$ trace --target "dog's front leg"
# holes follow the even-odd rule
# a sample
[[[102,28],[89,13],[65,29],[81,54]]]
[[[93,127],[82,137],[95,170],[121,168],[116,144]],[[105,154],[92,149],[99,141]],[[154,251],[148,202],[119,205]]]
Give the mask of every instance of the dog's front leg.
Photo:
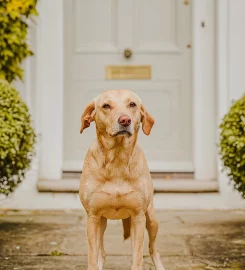
[[[144,213],[140,213],[139,215],[132,217],[131,218],[131,228],[132,238],[133,258],[133,264],[131,269],[134,270],[142,270],[143,268],[143,251],[144,239],[144,235],[146,224],[146,218]]]
[[[104,234],[107,224],[107,219],[103,217],[101,219],[100,234],[98,238],[99,244],[98,243],[99,248],[98,257],[98,262],[99,270],[103,270],[103,267],[105,259],[105,253],[103,240]]]
[[[87,226],[87,235],[89,248],[88,257],[88,270],[98,270],[98,239],[100,236],[100,232],[101,218],[93,215],[88,215]]]

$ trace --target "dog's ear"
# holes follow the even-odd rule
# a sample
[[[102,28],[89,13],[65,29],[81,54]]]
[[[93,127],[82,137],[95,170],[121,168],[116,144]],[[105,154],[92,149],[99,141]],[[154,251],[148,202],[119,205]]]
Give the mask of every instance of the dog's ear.
[[[141,116],[142,128],[145,135],[149,135],[153,126],[155,121],[154,120],[152,116],[147,112],[143,104],[141,106]]]
[[[81,117],[81,126],[80,133],[82,133],[84,129],[85,129],[90,126],[90,123],[94,121],[95,117],[95,105],[93,100],[92,102],[88,104],[86,108]]]

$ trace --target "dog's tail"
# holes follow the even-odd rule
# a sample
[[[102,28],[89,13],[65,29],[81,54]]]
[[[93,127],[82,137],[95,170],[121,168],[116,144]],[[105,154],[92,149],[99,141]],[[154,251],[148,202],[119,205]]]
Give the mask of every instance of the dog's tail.
[[[126,219],[124,219],[122,220],[123,224],[124,234],[124,240],[128,239],[130,236],[131,219],[130,217]]]

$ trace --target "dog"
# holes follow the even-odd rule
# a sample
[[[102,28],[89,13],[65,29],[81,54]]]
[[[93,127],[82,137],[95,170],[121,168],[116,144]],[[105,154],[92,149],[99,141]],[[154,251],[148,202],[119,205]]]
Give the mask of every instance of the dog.
[[[157,270],[164,270],[160,257],[156,247],[156,238],[158,230],[158,223],[155,216],[155,212],[153,204],[153,187],[151,177],[143,151],[137,143],[138,133],[142,122],[142,127],[144,134],[149,135],[154,124],[154,120],[145,108],[140,99],[136,94],[129,90],[109,90],[102,93],[87,106],[81,117],[81,128],[80,133],[90,126],[91,122],[95,121],[96,127],[97,138],[90,147],[86,155],[82,172],[79,192],[81,202],[87,213],[88,264],[88,270],[102,270],[105,259],[105,254],[103,242],[103,237],[107,224],[107,219],[122,219],[125,240],[131,236],[133,257],[132,270],[139,270],[143,269],[143,249],[145,228],[147,229],[149,237],[149,251],[154,264]]]

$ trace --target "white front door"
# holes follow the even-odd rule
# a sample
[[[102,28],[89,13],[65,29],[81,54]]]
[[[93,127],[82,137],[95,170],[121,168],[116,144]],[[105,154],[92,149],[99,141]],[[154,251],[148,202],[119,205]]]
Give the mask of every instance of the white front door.
[[[192,154],[192,112],[191,65],[191,10],[190,1],[178,0],[74,0],[65,2],[65,31],[64,35],[65,43],[65,65],[64,134],[64,170],[75,171],[82,169],[82,163],[88,148],[95,136],[95,128],[94,124],[81,135],[79,131],[81,114],[88,103],[104,90],[109,89],[129,89],[137,93],[143,101],[147,109],[155,119],[155,124],[150,137],[144,136],[141,131],[139,139],[145,153],[151,171],[193,171]],[[120,66],[125,65],[146,65],[151,67],[151,79],[144,79],[125,80],[114,79],[110,80],[106,79],[106,67],[110,65]],[[130,48],[133,55],[129,58],[125,58],[124,53],[125,48]]]

